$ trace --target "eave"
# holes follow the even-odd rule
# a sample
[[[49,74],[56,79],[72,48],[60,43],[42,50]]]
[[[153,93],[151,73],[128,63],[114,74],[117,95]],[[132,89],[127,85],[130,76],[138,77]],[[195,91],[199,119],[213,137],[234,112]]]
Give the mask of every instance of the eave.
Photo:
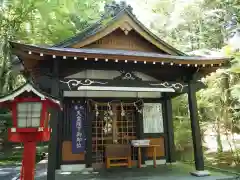
[[[145,63],[151,63],[155,64],[159,63],[163,65],[163,64],[176,65],[183,66],[183,65],[196,67],[200,66],[204,68],[205,67],[218,67],[227,64],[231,58],[229,57],[211,57],[189,56],[183,56],[169,55],[156,53],[135,51],[104,49],[93,49],[81,48],[77,49],[73,48],[44,47],[31,45],[21,44],[22,43],[11,42],[13,53],[18,56],[23,60],[26,58],[38,60],[45,60],[50,58],[67,59],[73,59],[81,61],[82,60],[93,59],[101,61],[106,61],[106,59],[110,61],[124,61],[136,63],[140,62]]]

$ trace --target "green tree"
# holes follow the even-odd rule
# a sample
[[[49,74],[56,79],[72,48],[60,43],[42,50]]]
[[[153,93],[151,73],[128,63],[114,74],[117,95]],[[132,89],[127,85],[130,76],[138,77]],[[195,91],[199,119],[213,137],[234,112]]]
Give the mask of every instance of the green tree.
[[[11,61],[12,57],[8,41],[14,41],[19,40],[24,43],[31,44],[47,44],[49,45],[54,44],[67,38],[72,36],[78,32],[83,30],[86,26],[94,22],[100,18],[100,6],[105,1],[89,0],[80,0],[82,1],[74,0],[70,1],[66,0],[2,0],[0,6],[0,77],[0,94],[6,93],[14,89],[22,83],[20,75],[15,73],[11,70]]]
[[[90,24],[96,21],[100,18],[101,11],[100,8],[105,1],[97,0],[45,0],[1,0],[0,3],[0,96],[11,92],[25,82],[23,76],[17,72],[13,71],[12,64],[12,60],[17,57],[12,56],[9,41],[21,41],[22,43],[31,44],[52,45],[67,38],[72,36],[81,31]],[[4,140],[3,144],[6,144],[6,130],[0,135]],[[0,112],[0,117],[6,117],[6,113]]]
[[[181,50],[193,54],[205,56],[226,51],[230,47],[224,47],[233,34],[236,33],[239,28],[240,12],[240,6],[237,0],[222,1],[216,0],[196,0],[184,4],[183,1],[175,0],[169,0],[165,1],[156,1],[151,3],[153,11],[160,18],[152,23],[152,28],[161,38],[165,38],[166,41]],[[222,152],[223,148],[221,140],[221,136],[229,137],[229,143],[231,146],[235,146],[235,140],[230,138],[235,132],[239,133],[239,109],[240,96],[239,86],[240,60],[239,52],[235,52],[230,54],[235,57],[228,68],[223,69],[204,78],[204,82],[209,87],[198,92],[197,97],[198,102],[200,123],[204,132],[204,127],[206,127],[210,124],[214,124],[214,128],[217,133],[218,152]],[[175,125],[176,143],[177,147],[182,147],[187,146],[188,141],[182,141],[182,137],[186,136],[187,130],[188,115],[183,107],[187,106],[187,101],[183,101],[185,97],[180,97],[174,100],[174,105],[178,106],[173,109],[174,113]],[[233,155],[239,157],[239,153],[233,152],[235,148],[231,148]],[[177,131],[184,128],[184,133]]]

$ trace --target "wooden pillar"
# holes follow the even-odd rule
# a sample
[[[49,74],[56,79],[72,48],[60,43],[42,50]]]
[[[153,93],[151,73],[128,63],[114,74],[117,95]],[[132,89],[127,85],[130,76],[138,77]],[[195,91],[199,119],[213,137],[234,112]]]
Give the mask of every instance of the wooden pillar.
[[[168,95],[167,93],[163,93],[163,97],[164,103],[163,101],[164,113],[164,125],[165,129],[164,130],[166,135],[165,138],[166,151],[165,149],[166,155],[166,161],[167,163],[171,163],[176,162],[175,151],[174,134],[173,117],[172,107],[172,103],[171,99]]]
[[[137,139],[144,139],[144,134],[143,119],[143,114],[139,112],[136,111],[136,127],[137,127],[136,131]],[[145,153],[146,155],[145,151],[146,152],[145,148],[141,148],[141,161],[144,166],[145,164],[145,159],[146,161]]]
[[[204,163],[202,145],[201,136],[200,132],[200,128],[198,119],[197,106],[196,94],[194,86],[195,85],[191,82],[189,82],[188,85],[188,96],[189,108],[191,124],[192,133],[192,137],[194,152],[195,166],[197,171],[203,171],[204,169]]]
[[[58,124],[58,136],[57,134],[58,138],[57,151],[56,169],[60,169],[60,168],[62,161],[62,151],[63,135],[64,122],[63,119],[64,121],[63,111],[59,111]],[[63,92],[61,92],[60,95],[61,102],[63,102]]]
[[[92,122],[94,118],[95,114],[94,114],[92,105],[88,102],[86,104],[87,108],[86,109],[87,113],[86,128],[86,157],[85,155],[86,161],[86,167],[89,168],[87,167],[92,167]]]
[[[59,114],[59,110],[52,110],[50,122],[50,125],[52,129],[51,136],[48,149],[48,163],[47,176],[47,180],[55,180],[55,171],[57,163],[58,151],[58,132]],[[51,91],[52,96],[56,97],[57,99],[59,96],[59,82],[58,71],[59,67],[58,60],[54,58],[53,63],[52,84]]]

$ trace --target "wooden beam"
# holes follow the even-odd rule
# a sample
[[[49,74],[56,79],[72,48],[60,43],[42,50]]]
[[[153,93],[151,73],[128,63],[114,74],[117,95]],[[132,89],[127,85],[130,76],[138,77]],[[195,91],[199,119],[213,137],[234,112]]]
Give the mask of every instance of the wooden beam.
[[[68,60],[60,60],[59,58],[59,77],[63,78],[80,72],[84,70],[90,69],[95,70],[113,70],[120,71],[122,70],[131,72],[136,71],[141,72],[148,75],[153,77],[156,79],[161,80],[174,81],[183,79],[184,81],[184,77],[187,77],[197,70],[195,67],[184,67],[165,65],[161,65],[147,64],[139,63],[135,64],[131,63],[120,63],[110,62],[110,61],[107,63],[103,62],[99,62]],[[51,75],[52,71],[51,72],[50,64],[52,64],[52,60],[47,60],[43,61],[38,61],[38,67],[34,69],[34,67],[30,70],[34,72],[36,71],[39,76],[47,74]]]
[[[168,71],[168,69],[175,70],[186,73],[186,71],[190,70],[191,69],[197,70],[197,68],[192,66],[191,67],[174,65],[166,64],[163,65],[160,63],[157,64],[149,63],[144,64],[143,62],[136,63],[132,62],[129,62],[125,63],[124,61],[120,61],[116,63],[114,60],[108,60],[108,62],[104,61],[95,61],[90,59],[90,60],[85,61],[71,60],[62,60],[60,61],[62,69],[63,71],[65,68],[76,69],[94,69],[105,70],[109,69],[113,70],[140,71],[144,72],[145,71],[153,71],[157,72]]]
[[[77,91],[81,90],[79,88],[83,89],[85,87],[89,88],[92,86],[93,88],[98,87],[109,87],[115,88],[120,87],[118,88],[125,87],[134,88],[138,87],[139,89],[142,88],[149,88],[149,91],[159,91],[156,89],[166,89],[167,93],[168,91],[169,93],[171,88],[173,91],[170,92],[182,92],[187,86],[187,84],[182,82],[177,82],[157,81],[151,81],[131,80],[119,80],[99,79],[91,79],[71,78],[60,79],[60,89],[66,91]]]

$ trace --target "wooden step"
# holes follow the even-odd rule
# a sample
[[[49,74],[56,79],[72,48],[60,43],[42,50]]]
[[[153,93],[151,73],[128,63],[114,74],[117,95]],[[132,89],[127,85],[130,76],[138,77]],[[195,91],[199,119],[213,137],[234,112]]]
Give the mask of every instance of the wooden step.
[[[128,166],[128,163],[113,163],[115,164],[112,163],[111,162],[110,167],[117,167],[124,166]]]
[[[114,157],[116,158],[107,158],[111,161],[112,160],[128,160],[128,158],[126,157],[117,157],[119,158]]]
[[[130,168],[131,166],[131,157],[120,157],[108,158],[107,156],[106,161],[106,167],[108,168],[113,167],[117,167],[126,166]],[[114,162],[112,161],[117,161],[119,160],[125,160],[122,162]]]

